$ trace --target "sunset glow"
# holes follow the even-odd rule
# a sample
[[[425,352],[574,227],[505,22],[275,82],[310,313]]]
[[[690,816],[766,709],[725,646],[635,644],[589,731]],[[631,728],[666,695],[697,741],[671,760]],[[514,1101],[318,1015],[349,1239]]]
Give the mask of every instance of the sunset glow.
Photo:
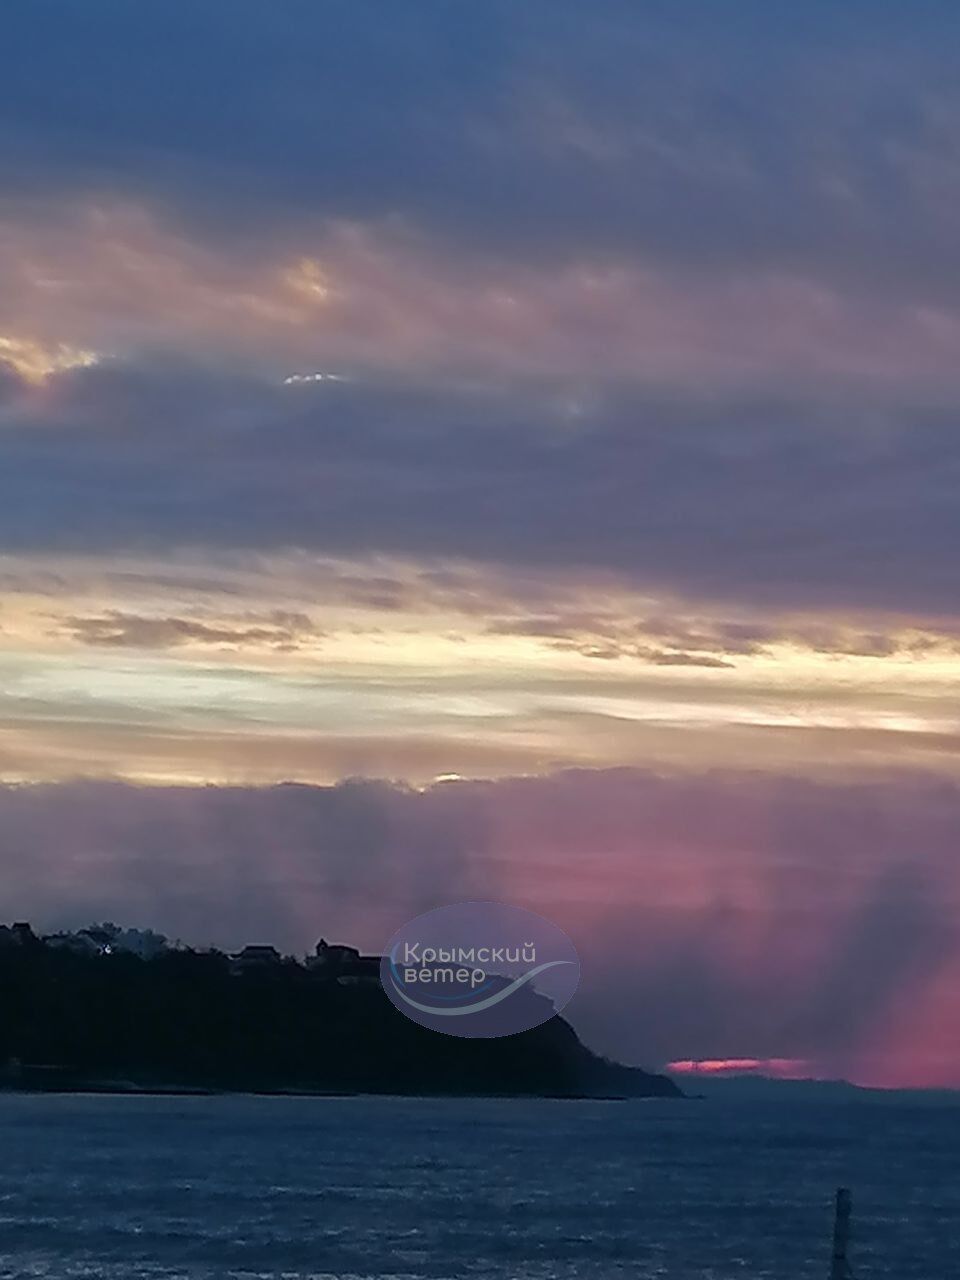
[[[776,1059],[735,1058],[728,1059],[681,1060],[667,1064],[666,1070],[682,1076],[719,1076],[758,1075],[771,1078],[793,1080],[810,1078],[811,1064],[800,1060]]]
[[[960,254],[960,97],[948,41],[924,16],[872,15],[869,48],[836,4],[804,6],[803,38],[751,2],[733,25],[701,4],[690,23],[663,5],[642,19],[615,4],[602,21],[568,6],[442,6],[424,23],[414,3],[398,48],[360,6],[338,6],[336,23],[304,6],[293,29],[244,4],[226,20],[205,5],[193,26],[137,6],[55,3],[58,22],[22,15],[3,36],[0,233],[0,854],[10,916],[64,929],[106,916],[206,945],[261,935],[298,954],[333,929],[375,951],[406,916],[464,896],[499,896],[554,918],[577,940],[585,977],[569,1016],[601,1052],[691,1075],[749,1074],[960,1086],[956,993],[960,988],[960,618],[956,564],[960,535],[960,290],[950,268]]]

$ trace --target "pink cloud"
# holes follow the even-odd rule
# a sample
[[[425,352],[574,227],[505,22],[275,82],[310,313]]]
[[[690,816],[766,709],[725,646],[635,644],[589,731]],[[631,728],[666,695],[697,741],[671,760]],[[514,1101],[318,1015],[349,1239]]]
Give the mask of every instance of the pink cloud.
[[[66,350],[122,357],[147,349],[199,351],[280,373],[326,368],[487,379],[556,378],[579,381],[582,390],[556,399],[557,418],[573,422],[589,408],[592,385],[607,378],[689,386],[784,385],[816,376],[833,381],[893,384],[956,387],[960,316],[951,305],[920,304],[908,298],[879,299],[785,267],[730,265],[696,273],[645,257],[570,254],[537,264],[458,249],[388,222],[332,220],[249,244],[218,245],[171,225],[146,203],[76,204],[40,220],[11,208],[0,225],[0,273],[7,282],[0,308],[0,341],[16,364],[18,347],[33,371],[41,367],[44,349],[54,370]]]
[[[581,952],[585,977],[569,1013],[590,1044],[638,1063],[750,1059],[809,1063],[805,1074],[851,1077],[867,1083],[960,1083],[960,1048],[953,1033],[956,982],[960,980],[960,939],[949,903],[958,889],[953,847],[960,818],[960,788],[910,775],[841,786],[730,772],[685,778],[619,770],[478,783],[450,781],[420,791],[371,781],[329,787],[223,788],[140,788],[107,782],[0,789],[6,912],[50,928],[109,916],[204,944],[271,940],[293,951],[306,951],[322,932],[375,950],[401,921],[434,905],[474,897],[501,898],[540,911],[568,930]]]

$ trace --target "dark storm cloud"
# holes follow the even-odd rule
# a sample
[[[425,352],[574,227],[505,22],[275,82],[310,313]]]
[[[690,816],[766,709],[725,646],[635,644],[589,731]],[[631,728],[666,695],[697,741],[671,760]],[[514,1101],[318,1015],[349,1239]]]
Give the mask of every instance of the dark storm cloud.
[[[0,542],[9,550],[161,550],[172,545],[257,550],[297,547],[329,554],[387,553],[403,557],[461,557],[523,569],[589,567],[612,570],[644,588],[783,605],[865,607],[947,616],[956,612],[955,549],[960,541],[960,440],[949,412],[904,406],[860,416],[844,404],[697,401],[613,392],[573,425],[533,394],[441,391],[386,383],[340,385],[306,393],[213,374],[104,368],[62,375],[27,408],[14,406],[0,417]]]
[[[592,256],[631,252],[701,265],[765,267],[932,297],[956,292],[941,263],[960,249],[956,220],[956,129],[960,114],[952,51],[960,32],[957,7],[945,4],[810,3],[799,8],[745,0],[732,12],[703,0],[681,6],[604,0],[587,8],[573,0],[489,0],[483,4],[334,0],[207,0],[146,8],[119,0],[13,0],[4,6],[0,44],[0,167],[8,200],[67,195],[126,196],[176,213],[216,235],[254,236],[327,219],[388,220],[496,253]]]

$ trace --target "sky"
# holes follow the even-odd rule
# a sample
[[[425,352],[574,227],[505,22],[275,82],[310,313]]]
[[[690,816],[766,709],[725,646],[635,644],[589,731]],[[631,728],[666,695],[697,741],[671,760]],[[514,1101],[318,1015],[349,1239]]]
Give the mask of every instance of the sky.
[[[960,15],[954,4],[714,2],[354,0],[182,0],[146,7],[119,0],[6,0],[0,23],[0,915],[53,930],[109,917],[201,945],[269,941],[301,954],[322,934],[375,950],[413,913],[466,897],[500,898],[542,912],[567,928],[584,958],[584,985],[567,1012],[590,1045],[633,1063],[756,1061],[774,1072],[960,1088],[960,601],[956,563],[960,542],[960,91],[954,67]]]

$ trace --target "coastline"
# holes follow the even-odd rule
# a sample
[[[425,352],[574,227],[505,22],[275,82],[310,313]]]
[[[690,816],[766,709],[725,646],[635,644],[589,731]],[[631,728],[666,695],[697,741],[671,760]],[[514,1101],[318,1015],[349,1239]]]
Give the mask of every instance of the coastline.
[[[455,1090],[408,1092],[386,1089],[331,1090],[270,1086],[234,1088],[192,1085],[160,1084],[142,1084],[132,1081],[78,1080],[74,1082],[37,1082],[19,1085],[3,1084],[0,1088],[0,1095],[31,1096],[52,1095],[67,1096],[194,1097],[246,1097],[339,1099],[376,1098],[439,1100],[487,1099],[508,1100],[592,1102],[631,1102],[656,1100],[689,1101],[690,1096],[682,1093],[635,1096],[624,1094]]]

